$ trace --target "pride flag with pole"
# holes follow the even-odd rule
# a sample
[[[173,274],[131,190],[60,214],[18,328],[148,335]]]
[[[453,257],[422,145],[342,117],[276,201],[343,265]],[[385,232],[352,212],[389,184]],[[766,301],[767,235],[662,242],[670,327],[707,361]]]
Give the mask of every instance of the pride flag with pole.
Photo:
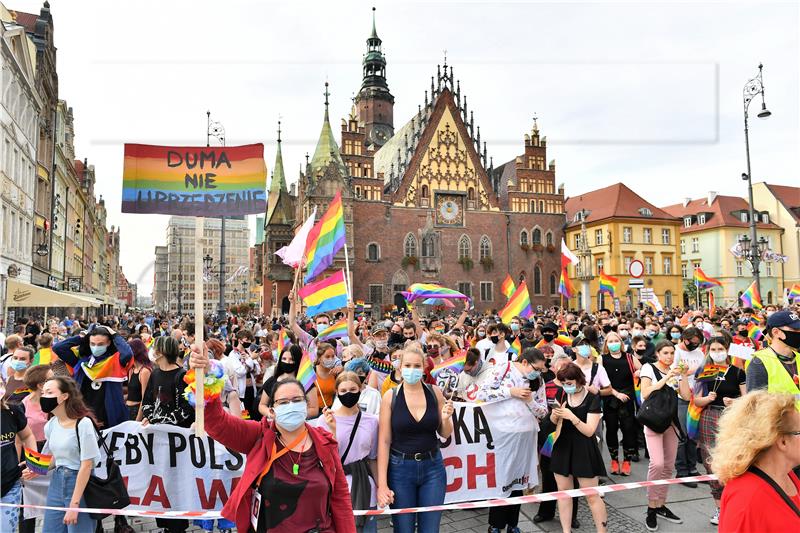
[[[753,340],[758,341],[763,338],[763,331],[753,322],[749,322],[747,326],[748,337]]]
[[[700,289],[709,289],[715,286],[722,286],[722,284],[719,280],[710,277],[706,275],[700,267],[696,267],[694,273],[694,281],[696,286]]]
[[[314,226],[308,234],[305,250],[306,266],[307,271],[304,280],[307,284],[324,271],[333,263],[335,255],[345,244],[346,238],[341,191],[337,191],[327,210],[321,219]]]
[[[291,341],[285,329],[282,326],[279,332],[277,349],[279,356],[284,350],[284,349],[291,345]]]
[[[325,329],[323,333],[318,336],[316,340],[322,341],[326,341],[343,338],[348,338],[347,323],[347,319],[345,318]]]
[[[430,373],[435,378],[440,372],[446,368],[450,368],[457,373],[462,371],[466,361],[466,350],[462,350],[459,354],[434,366]]]
[[[314,364],[317,354],[316,343],[312,342],[304,352],[299,365],[297,375],[297,379],[303,386],[305,391],[308,392],[314,384],[317,376],[314,370]]]
[[[559,282],[558,292],[563,296],[568,299],[572,298],[574,293],[574,289],[571,283],[565,266],[561,271],[560,284]]]
[[[608,294],[612,297],[616,296],[615,295],[616,287],[618,283],[618,278],[612,276],[607,274],[601,269],[599,273],[599,291],[604,292]]]
[[[511,343],[509,351],[513,353],[515,357],[512,357],[512,360],[516,360],[522,351],[520,338],[516,337],[512,343]]]
[[[516,286],[513,280],[509,274],[507,274],[504,280],[501,285],[501,291],[504,296],[509,300],[513,295],[516,290]]]
[[[52,462],[53,456],[51,455],[40,453],[27,447],[23,447],[26,466],[30,471],[38,475],[43,476],[47,475],[50,466]]]
[[[794,283],[788,293],[788,298],[794,300],[800,300],[800,283]]]
[[[763,308],[763,306],[758,288],[754,280],[748,288],[744,291],[740,297],[741,302],[743,307],[750,307],[756,310],[759,310]]]
[[[321,281],[304,286],[297,293],[308,307],[306,312],[309,318],[324,312],[344,308],[347,304],[347,292],[344,271],[341,270]]]
[[[529,318],[532,314],[530,299],[526,283],[523,281],[509,300],[504,308],[499,312],[502,323],[510,324],[512,318],[516,316],[523,318]]]

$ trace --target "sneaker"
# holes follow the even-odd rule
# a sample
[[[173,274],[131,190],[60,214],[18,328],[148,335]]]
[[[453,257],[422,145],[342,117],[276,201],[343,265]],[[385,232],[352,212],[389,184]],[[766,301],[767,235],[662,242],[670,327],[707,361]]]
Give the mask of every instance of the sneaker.
[[[620,473],[624,476],[629,476],[631,473],[631,466],[630,461],[625,460],[622,464]]]
[[[637,453],[630,457],[630,460],[633,462],[640,462],[640,455]]]
[[[509,526],[507,529],[507,533],[521,533],[521,531],[519,527],[513,527]]]
[[[716,508],[714,515],[710,518],[710,523],[714,525],[718,525],[719,523],[720,509]]]
[[[667,507],[662,505],[660,508],[656,509],[656,513],[659,517],[674,523],[679,524],[683,523],[682,519],[670,511]]]
[[[491,527],[491,525],[488,529],[488,533],[501,533],[501,531],[499,528]]]
[[[650,531],[658,531],[657,513],[655,508],[647,508],[647,514],[645,522],[646,528]]]
[[[533,519],[534,524],[535,523],[539,523],[552,520],[555,518],[552,516],[545,516],[540,514],[536,514]]]
[[[617,459],[612,459],[611,462],[610,470],[610,474],[615,474],[615,475],[620,473],[620,465]]]

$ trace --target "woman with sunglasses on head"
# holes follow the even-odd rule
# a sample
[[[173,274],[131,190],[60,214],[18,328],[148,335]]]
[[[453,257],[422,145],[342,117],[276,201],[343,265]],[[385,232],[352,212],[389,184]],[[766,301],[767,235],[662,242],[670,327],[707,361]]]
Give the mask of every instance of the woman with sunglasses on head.
[[[225,412],[218,398],[209,400],[205,409],[205,426],[210,437],[231,449],[247,455],[246,466],[238,485],[233,490],[221,513],[223,517],[235,521],[238,531],[254,531],[258,533],[293,533],[314,531],[320,533],[352,533],[356,531],[347,483],[339,455],[338,444],[328,430],[306,425],[307,406],[306,393],[301,383],[291,377],[275,382],[268,400],[266,416],[259,422],[239,419]],[[194,345],[190,358],[191,368],[207,368],[209,364],[207,354]]]

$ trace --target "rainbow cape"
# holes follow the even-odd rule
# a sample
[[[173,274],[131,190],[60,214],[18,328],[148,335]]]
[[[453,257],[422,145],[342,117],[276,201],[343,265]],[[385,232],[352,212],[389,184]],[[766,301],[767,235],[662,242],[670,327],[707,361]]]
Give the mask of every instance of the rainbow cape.
[[[697,267],[694,272],[694,282],[699,289],[709,289],[715,286],[722,286],[722,284],[719,280],[710,277],[705,274],[700,267]]]
[[[514,357],[512,357],[512,360],[516,360],[519,355],[520,355],[521,351],[521,342],[519,337],[516,337],[510,346],[509,351],[510,352],[514,354]]]
[[[430,373],[435,378],[440,372],[446,368],[450,368],[457,373],[462,371],[466,361],[466,352],[462,350],[459,355],[457,355],[434,366]]]
[[[81,362],[81,367],[84,373],[91,381],[104,382],[124,382],[127,378],[127,371],[133,364],[133,358],[130,359],[128,365],[122,365],[119,353],[117,352],[100,361],[96,361],[90,366],[88,362]]]
[[[532,312],[528,289],[526,283],[523,281],[509,300],[504,308],[499,312],[502,323],[510,324],[512,318],[516,316],[523,318],[528,318],[533,314]]]
[[[750,307],[756,310],[759,310],[763,308],[763,306],[760,295],[755,280],[754,280],[748,288],[744,291],[740,297],[741,302],[743,307]]]
[[[758,341],[763,338],[763,331],[753,322],[749,322],[747,326],[748,337],[753,340]]]
[[[226,379],[222,364],[218,361],[213,359],[209,361],[210,365],[205,374],[204,384],[204,405],[214,398],[219,397],[225,385]],[[196,377],[194,369],[190,369],[184,376],[184,382],[188,384],[184,391],[184,396],[190,405],[195,406],[196,400]]]
[[[618,278],[605,274],[602,268],[599,273],[599,290],[602,294],[603,291],[613,297],[614,297],[616,288],[618,282]]]
[[[291,341],[285,329],[282,326],[279,331],[277,349],[279,355],[283,352],[285,348],[291,345]]]
[[[568,299],[572,298],[574,292],[574,288],[571,283],[565,266],[561,271],[561,275],[558,289],[558,293]]]
[[[51,455],[43,454],[29,448],[23,447],[24,452],[25,462],[28,469],[35,474],[43,476],[46,475],[52,462],[53,456]]]
[[[317,377],[314,368],[314,363],[317,357],[317,353],[316,344],[312,342],[304,353],[301,359],[297,373],[297,378],[303,386],[305,391],[308,392],[314,384]]]
[[[504,296],[509,300],[513,295],[516,290],[516,286],[513,280],[509,274],[507,274],[504,280],[501,285],[501,291]]]
[[[40,348],[35,354],[31,366],[44,365],[51,364],[53,360],[53,352],[51,348]]]
[[[347,290],[345,280],[344,270],[339,270],[334,274],[320,281],[306,285],[299,290],[298,294],[308,307],[306,313],[310,318],[321,313],[342,308],[347,305]]]
[[[347,319],[345,318],[325,329],[323,333],[318,336],[316,340],[325,341],[342,338],[348,338],[347,325]]]
[[[438,298],[460,299],[469,300],[467,296],[453,289],[451,289],[434,284],[422,283],[414,283],[408,287],[408,290],[401,292],[408,302],[412,302],[419,299]]]
[[[555,441],[556,433],[557,432],[553,431],[547,437],[540,451],[540,455],[547,457],[551,457]]]
[[[703,408],[697,406],[694,402],[694,398],[693,396],[687,410],[686,424],[687,436],[691,439],[695,441],[699,433],[699,424],[701,415]]]
[[[308,283],[323,272],[333,263],[335,255],[345,244],[346,238],[341,191],[337,191],[327,210],[323,216],[313,227],[307,237],[304,255],[307,272],[304,281]]]

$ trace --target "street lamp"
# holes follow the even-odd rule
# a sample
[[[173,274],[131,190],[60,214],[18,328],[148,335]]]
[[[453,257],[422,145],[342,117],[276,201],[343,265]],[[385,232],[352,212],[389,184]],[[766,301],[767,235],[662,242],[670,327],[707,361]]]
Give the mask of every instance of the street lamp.
[[[749,253],[745,252],[746,257],[751,264],[756,288],[760,295],[760,276],[759,265],[761,256],[758,252],[760,242],[757,236],[756,220],[754,214],[752,179],[749,140],[748,115],[749,105],[756,96],[761,95],[762,105],[756,117],[763,118],[768,118],[772,114],[766,107],[765,103],[763,78],[762,74],[763,64],[758,64],[758,74],[747,82],[743,90],[744,131],[745,135],[747,173],[742,175],[742,179],[748,181],[748,195],[749,203],[748,207],[750,236],[747,244]]]
[[[586,219],[590,213],[585,209],[581,209],[577,214],[581,223],[581,233],[579,241],[578,253],[579,261],[578,266],[578,277],[582,284],[583,302],[581,302],[582,307],[588,312],[591,310],[591,300],[590,283],[594,277],[592,274],[592,257],[588,242],[586,223]]]
[[[226,313],[224,305],[225,285],[225,258],[226,254],[225,245],[225,234],[226,226],[225,217],[221,215],[220,256],[219,295],[219,300],[217,309],[218,321],[222,322],[226,320]],[[210,140],[213,135],[220,143],[224,147],[226,142],[224,125],[217,121],[211,121],[210,116],[210,111],[207,111],[207,147],[210,147]]]

